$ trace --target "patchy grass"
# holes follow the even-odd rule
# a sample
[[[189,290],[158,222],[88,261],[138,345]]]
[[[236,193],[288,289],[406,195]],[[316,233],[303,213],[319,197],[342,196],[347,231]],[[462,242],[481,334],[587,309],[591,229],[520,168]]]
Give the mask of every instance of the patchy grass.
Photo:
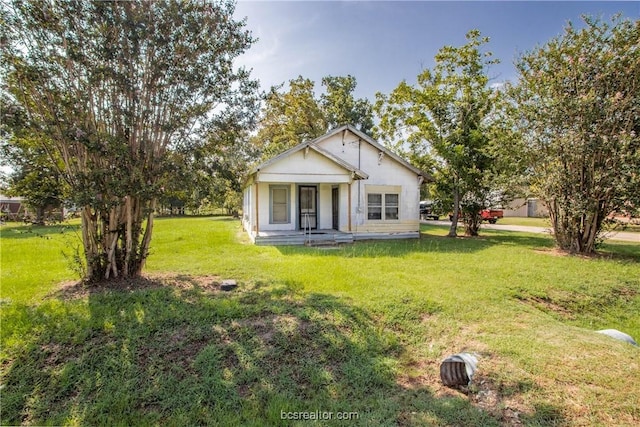
[[[303,425],[307,423],[281,420],[281,411],[357,412],[350,421],[331,420],[330,425],[632,425],[640,422],[635,382],[640,373],[640,349],[592,332],[597,329],[616,328],[640,338],[640,246],[621,243],[605,245],[602,257],[554,256],[549,236],[486,230],[479,239],[445,239],[446,227],[424,226],[422,240],[364,242],[329,251],[303,247],[256,247],[247,243],[236,221],[208,218],[158,219],[146,279],[84,288],[69,281],[61,287],[52,284],[73,276],[61,269],[59,276],[5,275],[5,269],[19,270],[43,254],[38,235],[25,236],[21,258],[4,258],[22,240],[2,238],[2,298],[12,298],[2,307],[2,424],[150,424]],[[479,354],[479,370],[471,387],[460,390],[445,389],[439,382],[439,363],[445,356],[464,350]],[[60,250],[73,230],[51,235],[48,262],[65,266]],[[237,278],[240,288],[229,293],[218,290],[221,279]]]

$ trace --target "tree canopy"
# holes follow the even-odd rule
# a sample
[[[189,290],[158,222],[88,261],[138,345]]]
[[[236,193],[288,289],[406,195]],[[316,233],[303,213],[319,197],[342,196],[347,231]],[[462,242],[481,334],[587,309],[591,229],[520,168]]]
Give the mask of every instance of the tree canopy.
[[[284,84],[272,87],[266,96],[262,110],[257,133],[254,139],[255,145],[261,149],[263,158],[268,158],[300,143],[321,136],[331,129],[344,124],[351,124],[366,132],[371,129],[373,122],[372,108],[367,99],[354,99],[354,93],[357,83],[355,77],[349,75],[345,77],[326,76],[322,80],[322,85],[326,87],[326,92],[317,97],[315,91],[315,82],[301,76],[288,82],[288,91],[282,92]]]
[[[52,159],[30,132],[26,112],[18,104],[10,103],[8,97],[2,96],[0,100],[0,165],[10,170],[4,190],[8,195],[24,197],[27,205],[35,211],[35,218],[31,218],[35,223],[44,224],[45,220],[45,210],[50,209],[60,209],[67,195],[67,188],[54,161],[60,162],[60,158]]]
[[[60,173],[70,188],[74,203],[82,209],[83,241],[86,260],[86,280],[138,275],[148,255],[153,225],[153,213],[163,189],[163,181],[172,170],[169,153],[179,148],[195,146],[215,129],[246,126],[255,108],[257,83],[251,80],[247,71],[234,68],[233,60],[254,42],[242,23],[233,19],[234,4],[230,2],[203,2],[149,1],[107,2],[16,0],[2,8],[4,53],[2,59],[2,72],[10,95],[26,110],[33,139],[53,158],[60,158]]]
[[[325,117],[315,96],[314,90],[315,82],[300,76],[297,79],[289,80],[289,91],[281,92],[284,84],[272,87],[265,98],[258,127],[258,133],[254,139],[255,143],[261,150],[265,158],[270,157],[296,145],[303,141],[313,139],[325,133],[327,126]]]
[[[481,49],[489,40],[474,29],[467,34],[468,43],[460,47],[444,46],[435,57],[434,69],[426,69],[417,76],[417,83],[412,86],[404,81],[389,95],[377,94],[376,110],[380,116],[377,132],[391,142],[398,139],[407,141],[411,151],[422,164],[433,165],[435,182],[433,189],[445,210],[453,212],[453,219],[449,235],[455,237],[459,212],[463,214],[466,235],[477,235],[479,224],[479,211],[487,205],[492,188],[495,160],[490,149],[492,132],[491,121],[499,94],[488,87],[487,67],[497,62],[490,52],[485,52]]]
[[[373,126],[373,117],[372,106],[367,99],[358,99],[354,98],[354,92],[357,85],[356,78],[350,75],[337,77],[335,76],[329,76],[322,78],[322,85],[326,87],[326,92],[321,95],[320,104],[323,110],[329,128],[335,128],[346,124],[350,124],[365,133],[369,134]]]
[[[516,64],[520,74],[518,83],[512,92],[514,101],[518,106],[517,117],[524,140],[524,151],[519,154],[528,160],[528,169],[533,191],[548,205],[555,238],[560,248],[574,252],[589,253],[594,251],[606,218],[614,212],[631,211],[640,207],[640,22],[614,17],[610,23],[597,19],[584,17],[584,27],[580,29],[571,24],[566,27],[564,34],[521,56]]]

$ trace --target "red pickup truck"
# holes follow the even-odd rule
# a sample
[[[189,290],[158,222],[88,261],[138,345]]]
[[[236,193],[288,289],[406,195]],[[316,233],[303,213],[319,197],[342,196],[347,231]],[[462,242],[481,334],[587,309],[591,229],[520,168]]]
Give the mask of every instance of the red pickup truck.
[[[481,211],[481,216],[483,221],[487,221],[492,224],[496,223],[498,219],[503,218],[503,210],[491,209],[485,209]]]
[[[502,210],[492,209],[485,209],[481,211],[480,210],[481,220],[482,221],[486,221],[492,224],[496,223],[498,219],[503,218],[503,212]],[[449,216],[450,222],[453,218],[453,216],[451,213]]]

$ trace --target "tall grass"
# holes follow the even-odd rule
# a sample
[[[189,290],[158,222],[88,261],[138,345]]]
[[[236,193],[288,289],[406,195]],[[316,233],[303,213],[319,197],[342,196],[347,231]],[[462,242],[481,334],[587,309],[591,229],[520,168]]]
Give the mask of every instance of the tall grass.
[[[248,243],[237,221],[216,218],[158,219],[146,272],[156,278],[104,288],[71,287],[60,293],[55,283],[73,278],[61,253],[75,236],[73,227],[44,234],[48,230],[17,227],[2,230],[2,423],[71,424],[148,424],[291,425],[280,419],[281,411],[357,411],[359,418],[335,425],[486,425],[522,423],[526,425],[632,425],[640,421],[635,380],[640,375],[639,349],[593,332],[598,329],[617,328],[640,339],[640,245],[617,243],[604,246],[601,256],[590,258],[559,256],[549,236],[487,231],[478,239],[448,239],[445,227],[424,226],[421,240],[363,242],[331,249],[300,247],[257,247]],[[447,355],[462,351],[477,352],[480,360],[476,381],[463,393],[440,386],[438,364]],[[226,278],[237,279],[240,289],[230,293],[220,292],[216,284]],[[26,273],[21,270],[37,264],[41,266]]]

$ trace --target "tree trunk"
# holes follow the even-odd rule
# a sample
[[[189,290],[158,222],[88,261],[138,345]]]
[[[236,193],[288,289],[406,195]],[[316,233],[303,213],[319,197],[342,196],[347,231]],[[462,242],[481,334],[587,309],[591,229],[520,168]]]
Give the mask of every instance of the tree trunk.
[[[36,215],[35,224],[40,225],[45,225],[45,207],[43,206],[40,206],[36,207]]]
[[[476,213],[473,213],[468,216],[469,217],[465,216],[464,226],[465,224],[465,236],[470,237],[476,237],[479,235],[479,231],[481,222],[480,216]]]
[[[602,226],[602,222],[606,215],[606,211],[605,207],[599,205],[592,208],[590,213],[577,216],[573,216],[557,201],[555,200],[548,203],[551,223],[553,228],[556,245],[561,249],[572,253],[589,254],[594,253],[596,250],[598,239]]]
[[[447,237],[457,237],[457,227],[459,215],[460,196],[458,188],[455,188],[453,194],[453,214],[449,232]]]
[[[97,235],[97,223],[96,218],[93,214],[91,207],[85,206],[82,210],[81,218],[82,220],[82,229],[83,241],[86,265],[84,266],[85,274],[84,279],[89,282],[99,280],[100,275],[98,242]]]
[[[85,280],[89,282],[96,282],[104,279],[136,277],[141,274],[149,249],[153,227],[153,217],[156,204],[155,200],[144,202],[140,198],[128,195],[117,203],[112,203],[107,211],[94,210],[90,207],[85,207],[82,212],[82,228],[86,266]],[[146,226],[143,233],[143,224],[146,220]],[[141,208],[146,204],[146,209]]]

